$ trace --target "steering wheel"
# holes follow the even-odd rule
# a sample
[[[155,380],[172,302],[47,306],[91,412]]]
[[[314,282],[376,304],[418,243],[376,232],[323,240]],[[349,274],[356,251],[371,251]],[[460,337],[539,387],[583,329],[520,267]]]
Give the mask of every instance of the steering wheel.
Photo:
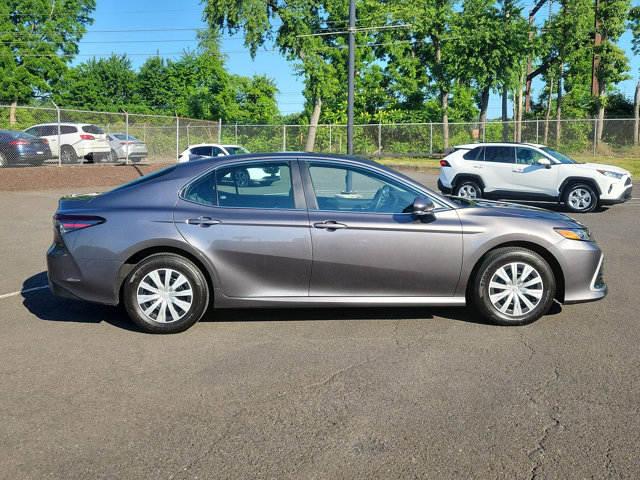
[[[369,211],[376,211],[382,206],[383,206],[388,199],[390,194],[390,189],[388,185],[384,185],[384,186],[378,189],[373,198],[369,207]]]

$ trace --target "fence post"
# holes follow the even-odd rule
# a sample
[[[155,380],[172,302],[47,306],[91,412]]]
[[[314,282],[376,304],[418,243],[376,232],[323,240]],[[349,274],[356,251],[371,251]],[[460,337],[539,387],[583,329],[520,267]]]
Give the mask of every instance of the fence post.
[[[482,125],[483,127],[483,140],[482,138],[483,143],[485,142],[486,134],[486,121],[483,121]]]
[[[434,153],[433,152],[433,125],[431,121],[430,122],[430,154]]]
[[[536,143],[540,144],[539,143],[539,120],[540,119],[536,118]]]
[[[188,147],[191,144],[190,139],[190,133],[189,128],[192,122],[189,122],[186,127],[187,145]]]
[[[179,154],[179,118],[177,115],[177,111],[176,114],[176,163],[178,162]]]
[[[598,123],[598,119],[599,118],[595,117],[594,126],[593,146],[593,155],[594,159],[596,157],[597,147],[597,135]]]
[[[238,143],[238,124],[236,120],[235,125],[235,132],[234,141],[237,146]]]
[[[286,126],[287,125],[283,124],[283,144],[282,151],[285,152],[286,152]]]
[[[130,143],[129,134],[129,116],[127,111],[123,109],[123,110],[125,114],[125,123],[126,145],[126,163],[128,166],[129,162],[129,152],[130,148],[129,147]]]
[[[382,153],[382,138],[381,118],[379,119],[378,132],[378,154],[379,158],[381,157]]]
[[[57,140],[57,147],[58,165],[61,166],[61,147],[60,143],[61,143],[60,123],[61,121],[60,110],[56,103],[52,101],[51,101],[55,108],[56,108],[57,114],[57,133],[58,131]]]
[[[219,119],[219,124],[218,139],[218,143],[221,144],[222,142],[222,121],[220,117]]]
[[[329,153],[332,153],[332,123],[330,123],[329,126]]]

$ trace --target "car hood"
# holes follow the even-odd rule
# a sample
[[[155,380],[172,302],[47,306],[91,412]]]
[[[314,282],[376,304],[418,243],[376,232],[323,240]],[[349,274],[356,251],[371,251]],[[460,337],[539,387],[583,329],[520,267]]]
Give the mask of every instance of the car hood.
[[[463,208],[479,208],[489,210],[493,215],[520,217],[523,218],[538,218],[559,221],[574,223],[579,223],[574,219],[564,214],[536,207],[525,205],[501,201],[494,201],[482,199],[471,199],[456,197],[450,197],[455,203],[459,204]]]
[[[610,165],[593,163],[583,163],[577,164],[575,166],[582,169],[595,170],[604,170],[625,175],[631,175],[629,171],[619,167]]]

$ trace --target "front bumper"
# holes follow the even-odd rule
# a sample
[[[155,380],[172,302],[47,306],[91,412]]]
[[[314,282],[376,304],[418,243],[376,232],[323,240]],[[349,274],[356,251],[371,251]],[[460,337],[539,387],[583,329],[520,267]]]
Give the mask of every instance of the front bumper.
[[[632,198],[632,191],[633,187],[630,183],[616,198],[601,198],[600,203],[603,205],[612,205],[626,202]]]
[[[562,303],[568,304],[595,301],[604,298],[608,291],[607,286],[603,279],[603,256],[602,252],[595,243],[566,239],[549,249],[550,253],[557,259],[563,272],[565,289]]]

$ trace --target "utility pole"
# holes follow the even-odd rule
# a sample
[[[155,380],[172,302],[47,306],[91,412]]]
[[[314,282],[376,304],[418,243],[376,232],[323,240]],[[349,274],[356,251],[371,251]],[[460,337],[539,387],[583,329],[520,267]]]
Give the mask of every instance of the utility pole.
[[[355,33],[356,11],[356,5],[355,0],[350,0],[349,7],[349,19],[348,38],[349,42],[348,47],[348,96],[347,119],[347,155],[353,155],[354,101],[354,80],[355,58]]]

